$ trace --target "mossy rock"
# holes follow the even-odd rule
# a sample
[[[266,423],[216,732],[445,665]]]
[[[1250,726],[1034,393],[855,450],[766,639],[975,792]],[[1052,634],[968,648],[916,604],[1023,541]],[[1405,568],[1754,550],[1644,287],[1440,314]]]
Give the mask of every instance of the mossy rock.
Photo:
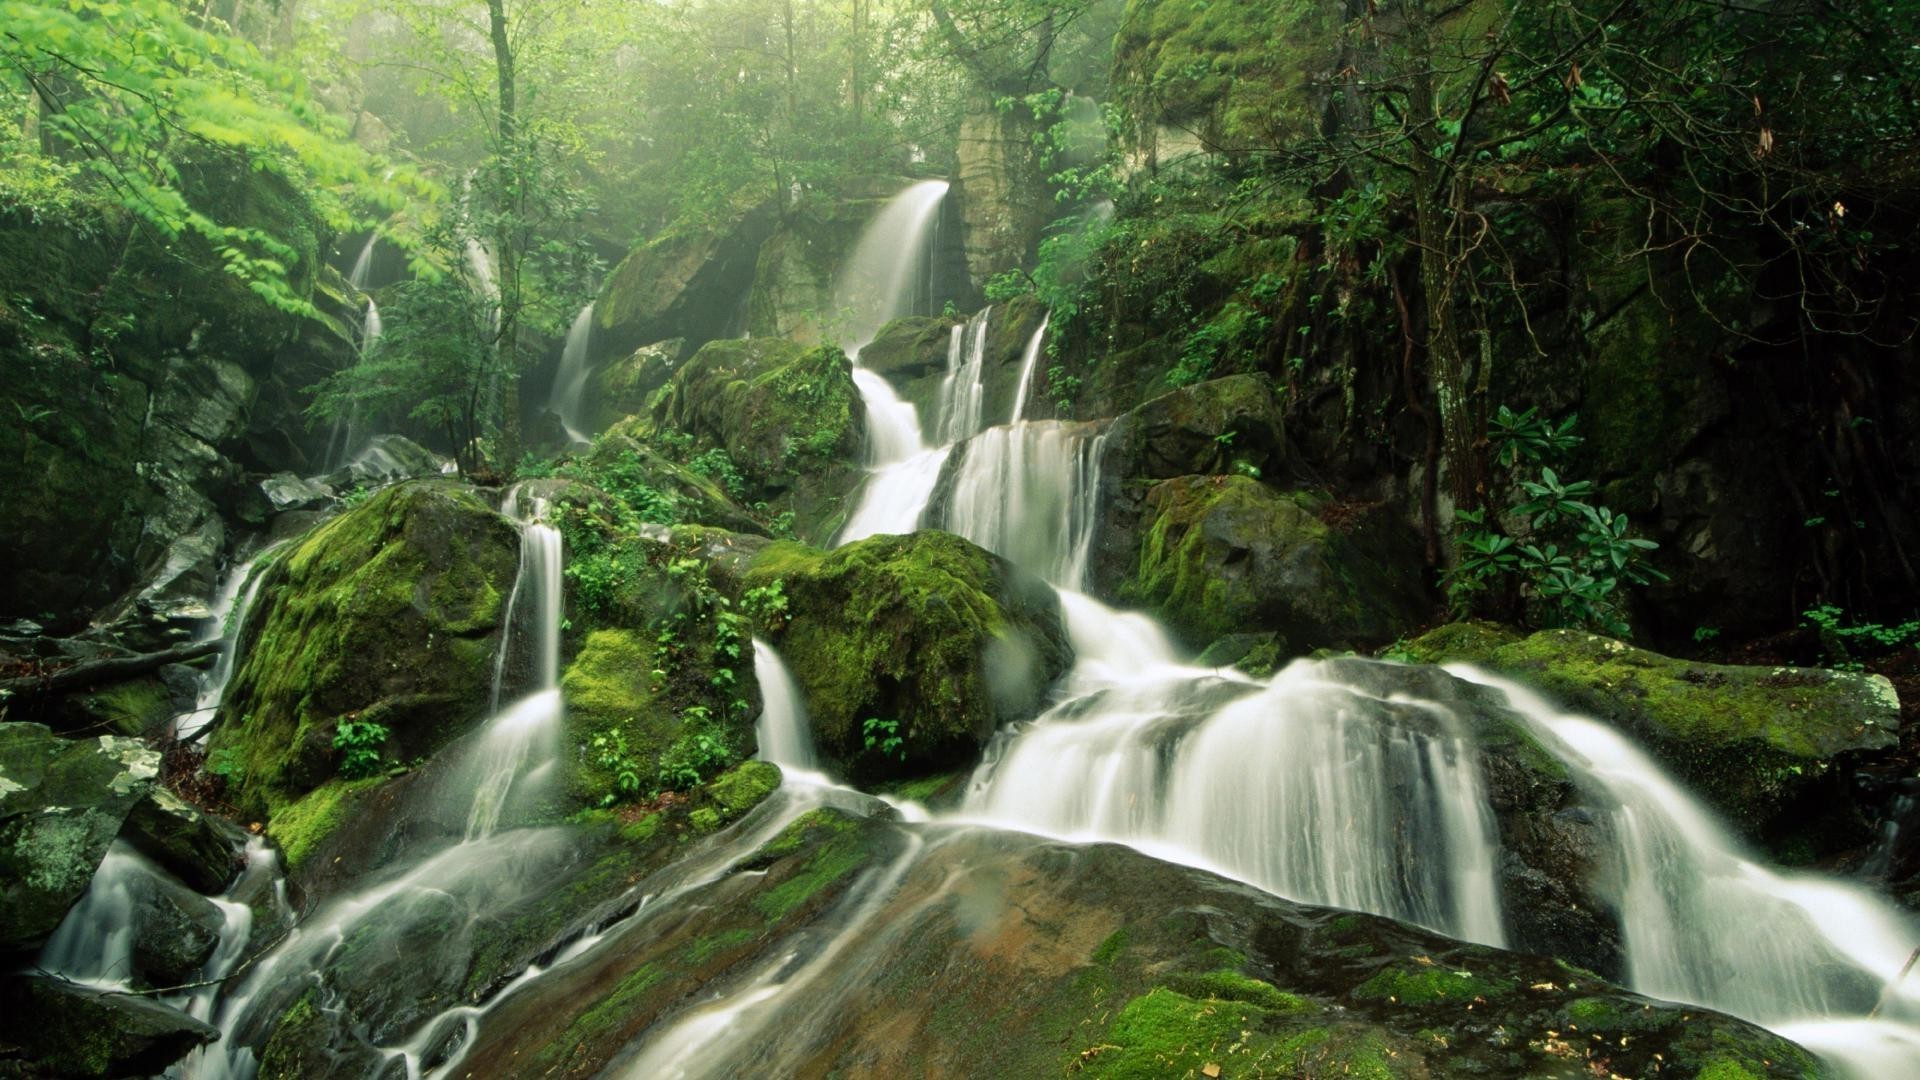
[[[213,753],[225,753],[245,770],[229,791],[237,806],[255,815],[274,812],[334,775],[333,735],[339,720],[377,716],[391,734],[384,752],[398,762],[423,756],[452,738],[485,711],[497,647],[518,563],[519,534],[469,489],[428,480],[387,487],[363,505],[329,522],[276,560],[265,576],[240,647],[242,656],[225,696],[212,740]]]
[[[643,436],[690,436],[695,450],[723,449],[744,481],[744,500],[794,510],[798,535],[825,535],[841,514],[841,501],[854,484],[864,447],[864,405],[852,380],[850,363],[838,349],[828,346],[808,348],[777,339],[711,341],[683,365],[655,398],[647,421],[634,432]]]
[[[1285,423],[1274,388],[1263,376],[1243,374],[1223,377],[1176,389],[1149,400],[1115,420],[1103,445],[1101,467],[1104,475],[1129,480],[1159,480],[1194,475],[1226,474],[1250,468],[1255,476],[1278,473],[1285,456]]]
[[[775,543],[756,555],[744,580],[749,587],[780,583],[790,605],[786,620],[768,634],[805,692],[820,751],[858,778],[871,779],[938,771],[968,764],[1001,723],[1035,715],[1048,685],[1065,669],[1070,657],[1055,593],[1036,578],[959,537],[924,530],[909,536],[877,536],[824,553],[793,543]],[[902,740],[891,753],[866,745],[869,736]]]
[[[546,496],[552,502],[598,513],[605,508],[595,504],[608,500],[621,500],[642,520],[663,525],[692,524],[709,526],[747,534],[765,534],[766,527],[735,500],[734,496],[712,478],[673,461],[648,444],[628,434],[642,425],[624,421],[596,440],[590,452],[566,469],[566,475],[580,478],[574,482],[545,486]]]
[[[15,974],[0,982],[0,1069],[17,1076],[95,1077],[158,1076],[194,1049],[219,1038],[218,1029],[151,998],[95,989],[37,975]]]
[[[697,227],[664,233],[633,249],[608,276],[595,303],[595,333],[609,348],[620,352],[676,336],[699,342],[722,336],[741,296],[754,281],[755,260],[775,221],[772,209],[754,194],[754,189],[742,189],[719,211],[720,219]]]
[[[1410,643],[1408,653],[1431,662],[1465,660],[1529,684],[1569,707],[1609,722],[1632,737],[1745,834],[1770,841],[1812,830],[1816,848],[1829,830],[1839,828],[1825,794],[1844,754],[1890,748],[1898,743],[1899,701],[1891,685],[1882,677],[1809,668],[1713,665],[1674,659],[1580,630],[1550,630],[1510,640],[1487,628],[1444,627]]]
[[[39,724],[0,723],[0,955],[29,951],[43,943],[85,891],[108,847],[135,806],[149,795],[160,769],[160,754],[132,739],[114,736],[74,740],[60,738]]]
[[[683,337],[640,347],[627,356],[607,361],[590,372],[586,388],[587,419],[590,431],[604,431],[627,417],[642,413],[653,395],[669,380],[684,354],[686,343]]]
[[[1270,631],[1281,636],[1288,654],[1298,655],[1319,647],[1352,647],[1389,641],[1425,620],[1433,601],[1422,584],[1419,552],[1407,529],[1383,513],[1361,518],[1342,532],[1319,518],[1324,502],[1306,494],[1283,494],[1245,476],[1190,476],[1163,481],[1150,489],[1143,502],[1132,577],[1123,581],[1097,583],[1119,602],[1146,607],[1160,616],[1183,642],[1196,650],[1225,635]]]

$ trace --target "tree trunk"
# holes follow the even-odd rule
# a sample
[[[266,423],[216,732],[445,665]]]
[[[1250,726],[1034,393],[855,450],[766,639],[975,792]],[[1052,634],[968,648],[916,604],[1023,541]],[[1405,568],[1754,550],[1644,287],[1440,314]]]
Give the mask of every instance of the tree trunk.
[[[508,33],[505,0],[488,0],[490,33],[496,65],[497,89],[496,130],[497,179],[496,218],[494,232],[498,313],[495,341],[497,367],[501,374],[499,459],[503,467],[510,467],[520,448],[517,335],[522,300],[520,231],[525,219],[525,185],[521,178],[522,158],[517,110],[515,59]]]

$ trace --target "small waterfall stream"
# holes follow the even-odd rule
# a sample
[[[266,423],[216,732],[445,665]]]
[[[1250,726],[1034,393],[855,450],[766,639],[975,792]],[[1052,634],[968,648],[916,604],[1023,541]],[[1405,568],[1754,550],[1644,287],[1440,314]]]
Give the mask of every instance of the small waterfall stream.
[[[174,737],[184,742],[197,741],[214,717],[223,698],[225,689],[240,659],[242,631],[263,579],[255,570],[263,560],[267,559],[282,545],[276,544],[263,549],[230,569],[214,598],[209,619],[199,634],[200,640],[221,640],[223,644],[212,667],[202,674],[194,706],[173,719],[172,728]]]
[[[562,356],[554,377],[549,395],[548,408],[557,415],[569,438],[576,444],[591,443],[591,434],[585,431],[581,414],[586,384],[591,372],[589,360],[595,305],[590,302],[580,311],[571,325],[563,346]]]

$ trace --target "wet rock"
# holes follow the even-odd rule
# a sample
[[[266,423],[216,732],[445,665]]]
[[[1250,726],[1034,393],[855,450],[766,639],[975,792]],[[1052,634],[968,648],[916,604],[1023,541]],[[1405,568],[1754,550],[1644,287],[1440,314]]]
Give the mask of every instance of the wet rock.
[[[61,739],[39,724],[0,723],[0,954],[35,949],[56,928],[85,889],[130,810],[151,790],[160,765],[160,755],[131,739],[114,736],[77,740]]]
[[[970,762],[1001,723],[1034,714],[1048,686],[1071,659],[1055,594],[1038,579],[957,536],[925,530],[909,536],[877,536],[824,553],[790,543],[772,544],[755,557],[745,581],[749,587],[779,584],[789,604],[783,624],[768,633],[803,689],[821,751],[856,776],[871,779],[932,772]],[[901,740],[896,748],[885,747],[887,737]]]
[[[132,1077],[157,1075],[198,1046],[218,1039],[218,1029],[149,998],[102,991],[35,976],[21,975],[6,980],[0,993],[0,1069],[11,1056],[31,1070],[21,1075],[73,1077]]]
[[[290,472],[283,472],[272,475],[259,483],[260,490],[275,513],[319,508],[331,502],[333,497],[331,490],[320,484],[303,479]]]
[[[119,836],[156,863],[201,893],[214,894],[224,889],[236,870],[236,856],[241,844],[236,830],[206,815],[164,788],[155,787],[130,812]]]
[[[626,350],[671,337],[685,337],[698,342],[721,337],[739,299],[755,282],[756,256],[776,224],[772,207],[743,195],[714,224],[677,234],[658,236],[629,253],[608,277],[595,304],[595,331],[612,351]]]
[[[1421,580],[1420,558],[1416,540],[1385,513],[1361,514],[1337,529],[1320,518],[1327,504],[1307,494],[1282,494],[1244,476],[1190,476],[1159,482],[1146,495],[1137,532],[1104,538],[1107,545],[1135,551],[1131,574],[1121,581],[1096,574],[1095,588],[1120,603],[1143,606],[1159,615],[1182,641],[1197,650],[1222,635],[1271,631],[1284,637],[1287,654],[1298,655],[1319,647],[1344,647],[1389,641],[1423,622],[1433,603]]]
[[[354,510],[335,518],[274,561],[262,580],[240,656],[212,735],[212,752],[228,754],[241,773],[228,796],[248,813],[264,815],[324,781],[333,771],[332,737],[338,722],[385,703],[391,755],[400,760],[421,756],[454,736],[486,707],[494,654],[518,563],[517,529],[468,490],[449,483],[416,481],[385,489]]]
[[[1264,376],[1235,375],[1191,385],[1160,395],[1114,420],[1103,445],[1102,474],[1126,480],[1160,480],[1192,475],[1226,474],[1250,468],[1254,477],[1278,473],[1285,456],[1284,420],[1276,395]]]
[[[1101,1076],[1591,1076],[1596,1067],[1615,1075],[1829,1076],[1824,1065],[1790,1042],[1726,1015],[1644,999],[1554,960],[1474,946],[1380,918],[1302,905],[1114,845],[1072,846],[990,829],[923,834],[921,847],[897,826],[822,809],[800,818],[749,862],[758,873],[729,875],[695,892],[676,919],[657,921],[494,1011],[461,1065],[482,1075],[515,1067],[589,1074],[639,1046],[638,1065],[717,983],[739,989],[798,941],[834,949],[833,962],[803,978],[743,1016],[752,1035],[699,1044],[702,1066],[718,1074],[830,1075],[858,1071],[884,1075]]]
[[[642,413],[654,393],[667,383],[685,355],[686,340],[682,337],[641,346],[628,356],[608,361],[590,373],[586,396],[587,410],[586,417],[590,431],[604,431],[628,417]]]
[[[133,917],[133,960],[135,969],[147,985],[155,987],[179,986],[191,982],[217,948],[225,919],[220,910],[206,898],[163,874],[152,874],[142,889]]]

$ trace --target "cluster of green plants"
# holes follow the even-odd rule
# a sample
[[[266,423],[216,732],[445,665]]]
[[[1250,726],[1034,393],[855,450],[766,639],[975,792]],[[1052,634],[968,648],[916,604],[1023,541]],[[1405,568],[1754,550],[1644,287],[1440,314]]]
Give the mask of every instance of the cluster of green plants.
[[[1862,671],[1864,660],[1886,655],[1900,649],[1920,644],[1920,619],[1911,619],[1891,624],[1851,621],[1843,608],[1828,603],[1804,610],[1801,626],[1814,630],[1822,646],[1826,666],[1841,670]]]
[[[656,770],[656,782],[661,790],[689,790],[739,761],[738,753],[724,728],[717,722],[710,709],[703,706],[691,706],[681,713],[684,728],[681,735],[659,755]]]
[[[380,774],[384,767],[381,748],[391,734],[388,728],[376,721],[345,719],[337,725],[332,741],[332,748],[341,754],[337,773],[346,780],[362,779]]]
[[[1457,563],[1442,574],[1442,585],[1456,614],[1464,617],[1505,589],[1516,590],[1530,617],[1546,626],[1591,628],[1619,635],[1628,634],[1623,587],[1667,580],[1665,575],[1645,561],[1645,554],[1658,547],[1656,542],[1630,535],[1628,518],[1592,501],[1595,491],[1592,481],[1566,481],[1545,462],[1578,446],[1581,440],[1574,432],[1575,416],[1556,424],[1531,408],[1517,413],[1502,405],[1488,427],[1499,463],[1512,469],[1537,469],[1534,479],[1518,479],[1513,486],[1513,500],[1492,520],[1486,508],[1458,511]],[[1512,533],[1501,525],[1502,519],[1512,523]]]
[[[896,719],[869,717],[862,720],[864,748],[871,752],[876,752],[885,757],[903,761],[906,757],[904,739],[900,734],[900,722]]]

